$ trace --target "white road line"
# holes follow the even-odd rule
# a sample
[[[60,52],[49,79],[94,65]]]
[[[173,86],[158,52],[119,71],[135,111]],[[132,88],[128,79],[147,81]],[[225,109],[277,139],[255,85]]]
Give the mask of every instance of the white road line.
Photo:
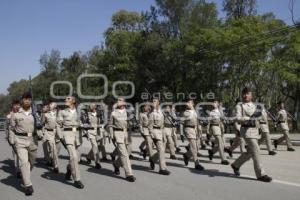
[[[293,186],[300,187],[300,183],[296,183],[292,182],[284,181],[274,179],[273,178],[272,183],[277,183],[287,185]],[[243,175],[240,177],[244,177],[256,179],[256,177],[247,175]]]

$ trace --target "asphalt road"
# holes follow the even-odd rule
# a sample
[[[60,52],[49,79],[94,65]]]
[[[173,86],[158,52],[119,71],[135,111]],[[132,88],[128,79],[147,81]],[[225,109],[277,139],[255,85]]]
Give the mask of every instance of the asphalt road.
[[[201,172],[194,171],[192,161],[187,168],[185,167],[182,160],[182,155],[178,154],[178,160],[173,160],[167,159],[168,169],[173,173],[169,176],[162,176],[157,173],[158,165],[154,171],[149,169],[149,163],[142,158],[137,151],[141,138],[137,137],[133,137],[134,151],[135,158],[132,162],[133,171],[138,180],[134,183],[129,183],[124,178],[124,171],[121,170],[121,175],[116,177],[113,173],[113,168],[111,163],[102,163],[102,169],[98,170],[94,169],[92,165],[82,164],[80,168],[82,178],[85,188],[81,190],[75,188],[72,183],[64,180],[64,174],[67,161],[67,154],[65,150],[61,150],[61,155],[59,160],[60,174],[54,174],[43,164],[41,144],[39,146],[38,157],[36,166],[32,172],[32,180],[35,192],[33,196],[25,197],[20,182],[13,174],[14,170],[12,161],[11,150],[4,138],[4,134],[0,134],[0,199],[7,200],[30,199],[57,200],[98,199],[121,200],[132,200],[136,199],[145,200],[154,200],[158,199],[169,200],[178,200],[182,199],[197,200],[201,199],[210,200],[216,199],[221,200],[249,199],[280,200],[284,199],[291,200],[300,198],[300,147],[295,147],[297,152],[286,152],[286,147],[280,145],[277,156],[269,156],[263,146],[262,153],[263,163],[268,174],[274,178],[273,183],[264,183],[256,181],[253,168],[252,161],[247,162],[241,169],[242,176],[238,178],[234,176],[230,167],[219,165],[220,161],[217,157],[211,162],[207,157],[207,151],[200,151],[204,155],[200,158],[206,170]],[[82,149],[83,153],[87,153],[90,147],[86,141]],[[240,154],[236,153],[230,163]],[[109,151],[113,148],[110,144]],[[183,147],[181,151],[185,151]],[[165,157],[169,157],[168,153]]]

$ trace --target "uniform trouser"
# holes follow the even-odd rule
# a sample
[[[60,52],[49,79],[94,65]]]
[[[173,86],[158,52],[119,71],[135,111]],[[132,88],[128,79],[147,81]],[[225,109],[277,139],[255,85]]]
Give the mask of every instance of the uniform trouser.
[[[55,140],[46,140],[46,142],[45,142],[47,146],[48,151],[50,159],[54,167],[58,167],[58,154],[56,146]]]
[[[55,141],[55,142],[57,153],[58,156],[60,154],[61,146],[61,142],[59,141]]]
[[[234,167],[239,168],[247,161],[251,158],[252,158],[254,166],[255,173],[257,178],[261,177],[261,176],[265,175],[265,174],[261,161],[259,144],[258,143],[258,139],[249,138],[245,138],[245,141],[247,145],[247,152],[242,153],[238,159],[232,164]]]
[[[159,166],[160,170],[166,170],[165,153],[164,142],[161,140],[156,140],[156,142],[154,142],[155,145],[157,149],[157,152],[152,155],[150,159],[155,163],[158,161],[159,161]]]
[[[51,161],[51,159],[49,151],[49,144],[48,146],[46,139],[42,144],[43,148],[44,158],[46,161],[46,162],[50,163]]]
[[[72,176],[75,181],[79,181],[80,179],[80,174],[78,160],[79,160],[78,157],[78,153],[75,147],[75,145],[71,144],[67,144],[67,150],[70,157],[70,158],[68,166],[67,166],[70,171],[71,169]]]
[[[220,157],[222,161],[226,160],[226,158],[224,152],[224,143],[223,143],[224,141],[222,137],[222,135],[214,135],[215,138],[217,142],[217,146],[214,146],[212,150],[213,154],[214,154],[218,151],[219,151]]]
[[[98,144],[97,143],[96,136],[91,136],[89,139],[92,147],[87,156],[87,158],[92,159],[90,160],[95,160],[95,163],[100,163],[99,150]]]
[[[106,154],[105,142],[106,138],[104,137],[103,137],[99,140],[98,141],[98,148],[100,153],[101,151],[102,158],[106,158],[107,155]]]
[[[269,152],[272,151],[271,142],[270,133],[268,132],[262,132],[261,135],[261,137],[258,141],[259,145],[261,145],[265,140],[266,142],[267,149]]]
[[[172,136],[173,135],[167,135],[166,138],[166,147],[167,145],[170,151],[170,155],[172,156],[173,154],[175,157],[175,149],[174,142]]]
[[[22,175],[22,179],[25,187],[27,187],[32,185],[30,176],[30,172],[33,168],[35,161],[37,153],[37,141],[34,137],[30,137],[16,136],[16,138],[15,145],[19,160],[20,170]]]
[[[174,128],[173,132],[172,137],[174,144],[175,149],[178,148],[178,141],[176,132],[176,128]]]
[[[126,177],[133,175],[131,165],[129,158],[129,156],[127,148],[125,144],[123,143],[117,143],[117,148],[116,146],[118,156],[117,160],[114,162],[117,167],[123,167],[125,172]]]
[[[12,154],[14,161],[15,171],[16,173],[20,172],[20,164],[18,156],[15,152],[13,149]]]
[[[241,154],[242,153],[246,152],[245,144],[246,145],[245,139],[236,134],[235,139],[234,137],[232,145],[229,149],[232,153],[237,147],[241,146],[240,147]]]
[[[278,139],[277,138],[277,143],[280,144],[284,141],[286,141],[286,144],[288,148],[292,148],[292,143],[290,142],[289,135],[289,131],[287,130],[283,130],[283,136]]]
[[[131,155],[132,151],[132,137],[130,133],[128,135],[128,144],[126,145],[127,149],[128,155]]]
[[[196,167],[196,165],[199,165],[198,153],[198,149],[197,140],[192,138],[188,138],[189,143],[189,147],[190,147],[188,152],[186,152],[186,155],[189,160],[191,157],[194,162]]]

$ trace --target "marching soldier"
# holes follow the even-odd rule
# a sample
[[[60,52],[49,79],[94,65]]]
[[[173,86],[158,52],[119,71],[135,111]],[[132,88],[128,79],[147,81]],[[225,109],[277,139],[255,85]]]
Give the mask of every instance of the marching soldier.
[[[14,131],[10,131],[11,127],[9,126],[11,126],[10,121],[11,123],[11,118],[13,114],[18,112],[20,108],[20,103],[18,100],[14,100],[11,105],[11,109],[10,113],[6,116],[6,134],[8,142],[12,147],[13,148],[12,153],[14,159],[14,163],[16,175],[17,178],[21,178],[21,173],[19,165],[19,159],[16,150],[15,146],[13,146],[13,145],[15,141],[15,136],[13,132]]]
[[[78,153],[77,149],[80,145],[79,140],[79,130],[80,122],[76,107],[76,103],[75,98],[74,96],[68,96],[65,100],[65,101],[67,108],[58,112],[57,123],[59,124],[62,129],[63,139],[66,145],[69,156],[69,163],[67,166],[67,171],[65,176],[66,180],[71,180],[71,175],[73,178],[74,182],[74,186],[80,189],[81,189],[85,188],[81,181],[78,160]]]
[[[22,106],[17,113],[12,114],[10,124],[11,124],[10,128],[11,134],[15,136],[14,141],[11,141],[13,146],[15,146],[19,159],[23,183],[25,187],[25,195],[32,195],[34,191],[33,188],[30,176],[30,172],[33,168],[37,153],[37,147],[38,143],[35,130],[35,120],[33,115],[31,106],[32,98],[31,94],[29,92],[22,95]]]
[[[261,162],[260,151],[258,143],[259,134],[258,125],[258,120],[261,116],[261,112],[252,101],[252,91],[248,88],[243,88],[242,93],[243,103],[236,105],[236,119],[240,122],[241,126],[240,132],[242,137],[244,137],[247,145],[247,152],[242,153],[240,156],[231,166],[236,176],[240,176],[240,172],[239,170],[242,165],[251,158],[252,158],[254,166],[256,176],[259,181],[267,182],[271,182],[272,178],[266,175]]]
[[[229,148],[225,148],[225,152],[227,152],[231,158],[232,157],[234,156],[232,154],[235,149],[240,146],[240,152],[242,153],[246,152],[245,144],[246,146],[245,140],[241,135],[240,133],[241,125],[239,121],[235,120],[234,123],[235,133],[235,137],[234,139],[230,141],[231,146]],[[240,102],[240,98],[237,98],[235,103],[236,103],[237,106]]]
[[[170,159],[176,160],[177,159],[175,153],[176,149],[175,148],[174,142],[172,137],[173,133],[173,129],[174,127],[173,122],[174,124],[173,119],[171,115],[171,108],[168,104],[165,108],[164,113],[164,125],[163,132],[165,140],[166,147],[167,145],[170,151]]]
[[[183,117],[180,129],[181,131],[181,135],[183,135],[184,134],[187,138],[189,142],[189,148],[187,152],[183,154],[184,162],[187,167],[190,158],[192,158],[195,164],[195,169],[200,171],[204,170],[204,168],[200,163],[198,157],[198,151],[197,138],[199,130],[199,124],[197,114],[194,108],[194,102],[192,99],[188,99],[186,103],[186,109],[183,115]]]
[[[49,161],[52,165],[53,166],[53,170],[55,173],[59,173],[58,164],[58,152],[56,146],[57,124],[57,109],[56,111],[57,104],[54,102],[49,102],[49,111],[43,114],[42,119],[42,121],[44,125],[43,131],[44,135],[44,138],[43,136],[45,142],[48,155],[50,159]]]
[[[284,108],[284,103],[282,102],[278,102],[278,111],[277,120],[282,132],[283,132],[283,136],[276,140],[274,140],[274,145],[276,150],[278,148],[276,147],[284,141],[286,141],[287,149],[287,151],[295,151],[295,149],[293,147],[291,142],[290,141],[289,135],[288,118],[288,114],[286,110]]]
[[[114,170],[115,174],[119,176],[120,172],[119,168],[122,167],[124,168],[126,177],[126,180],[130,182],[135,182],[136,179],[133,174],[127,148],[128,142],[128,130],[127,132],[128,124],[127,113],[125,108],[126,104],[125,100],[122,98],[118,98],[117,105],[116,103],[116,107],[112,112],[110,118],[109,125],[110,123],[110,135],[113,139],[114,140],[116,145],[117,155],[118,158],[113,162]]]
[[[159,173],[163,175],[170,175],[170,171],[167,170],[165,159],[165,153],[163,132],[164,124],[164,116],[160,108],[160,104],[159,99],[155,98],[154,97],[152,101],[154,110],[150,113],[149,118],[149,128],[150,134],[155,145],[157,149],[157,152],[151,155],[149,160],[150,162],[150,167],[153,171],[155,168],[155,164],[158,160],[159,162],[159,169],[160,167]]]
[[[100,120],[98,116],[97,115],[97,108],[96,104],[91,104],[90,107],[90,112],[88,112],[88,116],[90,128],[89,126],[87,132],[88,139],[90,142],[92,147],[91,152],[95,161],[95,168],[97,169],[101,169],[100,159],[99,155],[99,151],[97,141],[97,137],[100,136]],[[88,156],[88,158],[90,154],[89,152]],[[91,160],[89,157],[88,160]]]
[[[148,153],[149,156],[153,155],[153,142],[151,137],[150,134],[148,126],[149,126],[149,115],[151,107],[148,103],[143,106],[143,111],[144,112],[140,113],[139,120],[140,131],[144,139],[144,140],[142,144],[141,143],[140,148],[143,154],[144,159],[145,159]],[[143,143],[146,145],[146,150],[144,149],[143,148]]]
[[[173,126],[173,129],[172,136],[175,148],[176,153],[179,153],[181,150],[178,144],[177,129],[176,125],[174,128]],[[176,110],[175,111],[175,106],[172,106],[172,114],[175,118],[176,119],[177,119]]]
[[[264,142],[266,142],[267,149],[269,153],[269,155],[276,155],[276,152],[272,150],[270,134],[268,120],[268,116],[266,111],[264,107],[262,107],[262,116],[259,121],[259,124],[261,133],[261,137],[258,142],[261,144]]]
[[[209,159],[212,160],[214,155],[218,150],[220,155],[221,160],[221,164],[225,165],[229,165],[229,161],[227,160],[225,155],[224,152],[224,141],[222,136],[221,125],[222,124],[221,119],[221,114],[219,110],[219,102],[218,100],[214,100],[213,105],[214,109],[210,112],[209,117],[210,130],[212,131],[212,135],[215,137],[217,144],[217,146],[215,146],[210,150],[208,150],[209,155]]]
[[[46,165],[50,167],[54,165],[53,164],[51,158],[49,147],[47,140],[44,137],[42,143],[42,144],[44,156],[45,162],[46,160]],[[45,114],[45,113],[49,112],[49,101],[47,104],[43,105],[41,115],[41,117],[42,119]],[[44,124],[44,123],[45,122],[41,123]],[[43,133],[44,135],[44,130]]]

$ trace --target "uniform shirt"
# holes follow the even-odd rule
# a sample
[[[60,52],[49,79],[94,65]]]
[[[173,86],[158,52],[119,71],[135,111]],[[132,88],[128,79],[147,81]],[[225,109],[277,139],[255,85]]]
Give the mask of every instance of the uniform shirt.
[[[19,108],[21,109],[16,113],[12,114],[10,122],[11,127],[10,125],[12,131],[16,133],[33,133],[34,131],[34,117],[33,117],[31,109],[26,112],[25,112],[23,108]]]
[[[143,135],[149,135],[149,130],[148,128],[149,124],[149,120],[148,113],[146,112],[142,112],[144,113],[140,113],[139,118],[140,126],[140,130]]]
[[[149,127],[150,131],[152,131],[154,126],[155,127],[162,129],[164,125],[164,116],[161,110],[159,109],[155,109],[150,113],[149,118]]]
[[[182,123],[184,126],[197,126],[198,124],[198,119],[197,114],[195,110],[195,109],[188,109],[184,112],[183,116]]]
[[[67,109],[62,110],[58,113],[57,120],[57,122],[61,127],[66,128],[78,127],[80,124],[78,117],[78,115],[75,109],[65,108]]]
[[[98,126],[98,120],[97,113],[95,112],[88,112],[88,116],[91,127],[97,128]]]
[[[128,123],[127,118],[127,114],[126,109],[120,109],[116,108],[115,110],[114,108],[114,112],[113,110],[110,117],[110,124],[112,128],[125,129],[127,129]]]
[[[52,111],[45,113],[43,119],[42,118],[44,125],[45,123],[44,128],[49,129],[56,129],[57,125],[56,119],[57,117],[57,113],[55,111]]]
[[[244,124],[247,124],[250,119],[250,117],[254,114],[256,110],[256,106],[254,103],[250,102],[249,102],[247,103],[238,104],[236,107],[236,114],[237,122],[239,122],[242,126],[240,130],[241,136],[246,138],[250,138],[257,139],[259,138],[258,126],[256,122],[257,127],[243,127]]]
[[[172,115],[171,117],[172,113],[170,112],[165,112],[164,115],[165,113],[164,121],[164,125],[167,125],[169,128],[169,126],[173,126],[172,119]]]
[[[220,109],[214,109],[210,112],[209,117],[210,124],[216,125],[220,125],[221,121],[221,114],[219,110]]]
[[[289,129],[288,125],[288,121],[287,112],[283,109],[282,109],[278,112],[277,119],[282,130],[284,130],[288,131]]]

